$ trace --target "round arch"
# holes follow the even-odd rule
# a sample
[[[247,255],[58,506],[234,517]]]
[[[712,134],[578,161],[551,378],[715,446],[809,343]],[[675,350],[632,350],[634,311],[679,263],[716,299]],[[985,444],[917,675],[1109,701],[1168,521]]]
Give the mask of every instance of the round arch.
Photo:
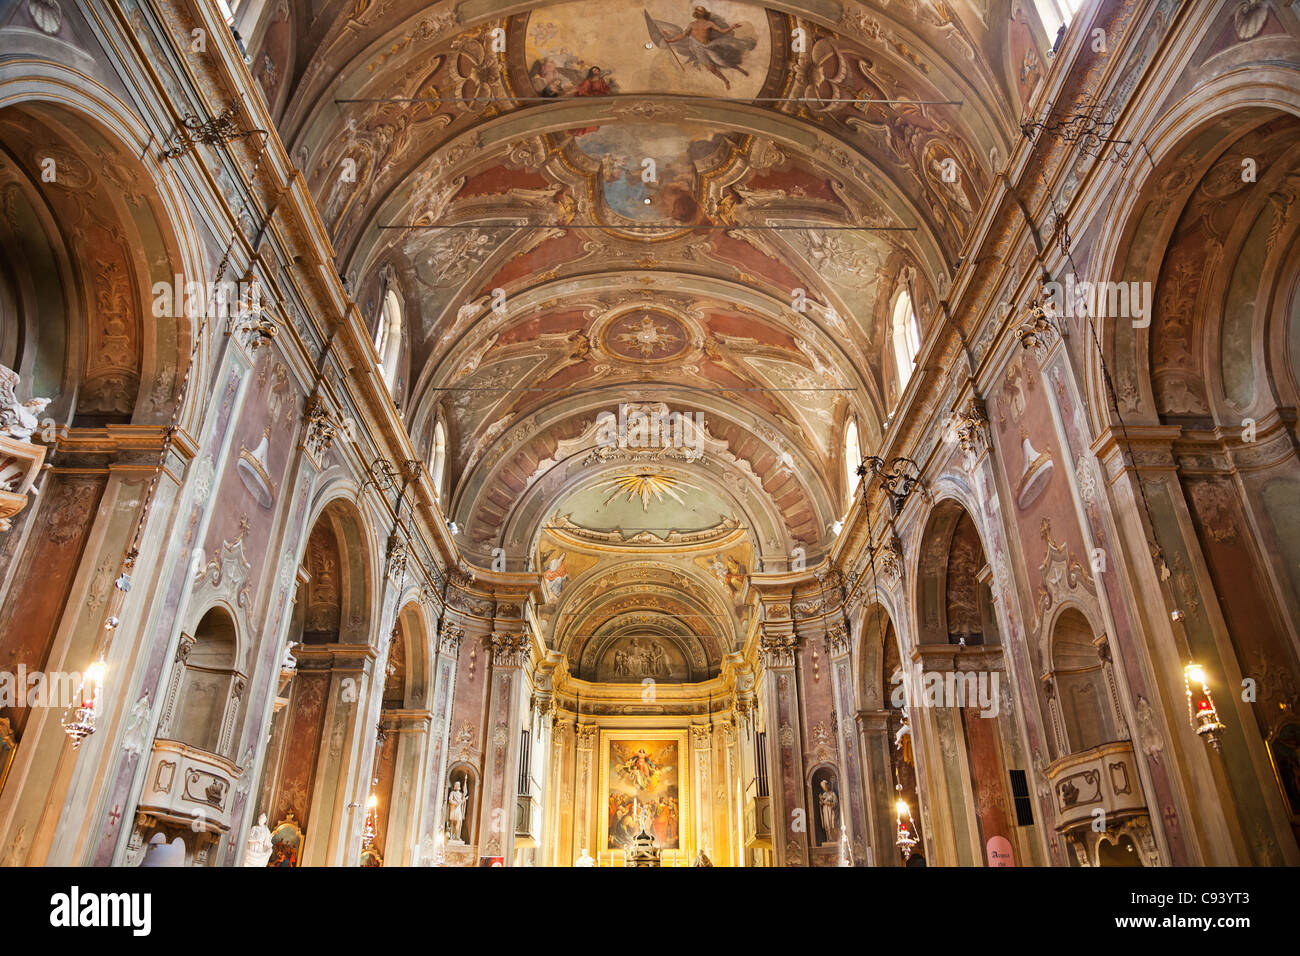
[[[202,247],[178,179],[157,154],[157,139],[130,108],[89,75],[58,63],[25,61],[0,66],[0,125],[6,116],[21,117],[26,124],[45,127],[53,144],[42,157],[22,157],[41,163],[40,172],[52,171],[55,185],[44,191],[44,221],[68,245],[57,257],[72,293],[64,302],[71,329],[64,342],[71,365],[59,378],[65,387],[51,408],[68,422],[79,414],[109,415],[112,420],[150,423],[169,420],[198,322],[175,301],[189,282],[207,282]],[[96,237],[93,222],[77,240],[64,234],[59,223],[78,220],[61,209],[78,191],[104,194],[96,208],[113,212]],[[180,418],[183,427],[196,428],[207,399],[202,389],[192,389]],[[204,365],[220,337],[211,329],[197,359]],[[164,314],[158,317],[157,282],[167,285]],[[77,262],[97,262],[95,273],[76,267]],[[117,357],[105,364],[104,355]]]

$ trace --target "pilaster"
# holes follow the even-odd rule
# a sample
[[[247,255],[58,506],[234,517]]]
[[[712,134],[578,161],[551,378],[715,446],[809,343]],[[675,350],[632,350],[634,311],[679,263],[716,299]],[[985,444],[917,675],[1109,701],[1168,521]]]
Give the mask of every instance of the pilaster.
[[[531,649],[530,637],[524,632],[495,632],[490,637],[492,668],[488,706],[487,740],[479,830],[479,856],[503,857],[506,865],[513,865],[517,779],[525,697],[525,668]]]
[[[767,741],[769,772],[772,779],[773,821],[773,849],[777,866],[808,866],[810,817],[804,796],[804,769],[801,743],[803,736],[798,698],[796,663],[799,640],[790,621],[778,619],[774,621],[764,621],[759,639],[759,649],[763,664],[762,687],[768,728]]]

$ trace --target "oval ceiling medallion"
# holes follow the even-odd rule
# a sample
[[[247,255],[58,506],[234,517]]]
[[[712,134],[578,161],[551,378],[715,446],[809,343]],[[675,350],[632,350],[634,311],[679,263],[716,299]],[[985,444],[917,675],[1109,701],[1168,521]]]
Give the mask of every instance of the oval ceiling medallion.
[[[690,336],[681,322],[673,316],[652,309],[636,309],[615,318],[604,330],[603,347],[607,353],[628,361],[642,363],[660,363],[672,360],[684,354],[690,345]]]

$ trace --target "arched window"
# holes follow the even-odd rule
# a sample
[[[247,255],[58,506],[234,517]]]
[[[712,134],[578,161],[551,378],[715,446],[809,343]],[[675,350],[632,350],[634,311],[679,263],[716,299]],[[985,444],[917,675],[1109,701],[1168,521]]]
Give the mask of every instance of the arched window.
[[[375,346],[379,359],[378,366],[387,388],[391,394],[396,384],[398,362],[400,357],[402,334],[402,315],[400,302],[394,291],[389,290],[385,293],[375,338]]]
[[[432,446],[430,453],[430,464],[429,471],[435,494],[441,499],[443,492],[443,482],[446,460],[446,431],[443,423],[440,419],[435,425]]]
[[[898,390],[901,394],[911,376],[920,346],[920,330],[909,293],[905,288],[899,294],[894,307],[891,326],[891,335],[898,377]]]
[[[1069,24],[1082,5],[1082,0],[1035,0],[1035,5],[1046,31],[1048,40],[1055,49],[1056,39],[1060,31]]]
[[[846,487],[848,491],[848,497],[851,503],[860,478],[857,471],[862,460],[862,456],[858,432],[855,420],[850,418],[845,429],[844,452],[844,465],[846,472]]]

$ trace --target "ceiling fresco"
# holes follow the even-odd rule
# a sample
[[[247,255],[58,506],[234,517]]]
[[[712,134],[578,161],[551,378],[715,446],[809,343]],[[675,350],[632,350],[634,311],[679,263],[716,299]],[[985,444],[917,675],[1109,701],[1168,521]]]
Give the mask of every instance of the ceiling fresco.
[[[584,596],[580,579],[646,556],[674,571],[642,596],[685,615],[710,593],[709,626],[684,634],[655,622],[664,646],[652,652],[635,625],[607,623],[601,643],[573,650],[572,666],[612,679],[650,668],[690,680],[712,670],[739,633],[733,600],[748,569],[785,567],[795,547],[814,557],[827,547],[847,496],[841,459],[846,423],[854,419],[869,450],[893,404],[886,327],[894,293],[909,275],[923,326],[937,308],[983,195],[1015,139],[1021,102],[1014,74],[991,68],[1015,42],[1010,14],[964,3],[824,4],[810,7],[668,0],[503,4],[492,0],[427,6],[395,0],[356,1],[292,11],[298,60],[280,70],[279,119],[361,307],[375,314],[385,289],[397,288],[404,306],[407,367],[397,399],[417,444],[440,422],[447,434],[449,484],[443,501],[467,554],[485,563],[501,547],[511,568],[548,568],[557,586],[545,611],[555,647],[568,649],[573,627],[590,643],[606,604],[637,601],[634,584],[617,600]],[[688,447],[647,445],[635,432],[602,442],[601,419],[633,406],[683,418]]]
[[[674,0],[652,0],[637,4],[617,3],[595,7],[584,0],[577,0],[531,12],[522,18],[526,23],[524,54],[536,94],[555,97],[572,93],[595,66],[618,93],[669,93],[730,95],[742,99],[758,95],[767,76],[774,44],[779,47],[784,39],[784,19],[755,6],[725,1],[697,7]]]

